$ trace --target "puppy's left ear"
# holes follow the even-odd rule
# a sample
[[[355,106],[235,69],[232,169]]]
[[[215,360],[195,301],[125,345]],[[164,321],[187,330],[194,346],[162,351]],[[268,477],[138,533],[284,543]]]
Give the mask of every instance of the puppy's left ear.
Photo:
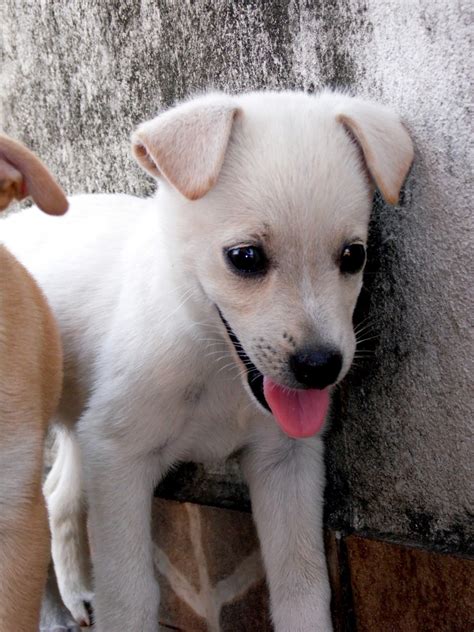
[[[401,187],[406,177],[413,160],[414,154],[413,145],[409,135],[399,118],[393,111],[386,107],[377,104],[356,99],[348,99],[343,101],[337,119],[348,128],[360,146],[369,172],[385,200],[391,204],[397,204]]]
[[[183,104],[170,110],[150,121],[146,122],[139,126],[132,136],[132,151],[139,164],[154,177],[163,177],[183,195],[190,200],[196,200],[203,197],[215,184],[223,163],[234,119],[239,110],[231,98],[224,95],[212,95]]]

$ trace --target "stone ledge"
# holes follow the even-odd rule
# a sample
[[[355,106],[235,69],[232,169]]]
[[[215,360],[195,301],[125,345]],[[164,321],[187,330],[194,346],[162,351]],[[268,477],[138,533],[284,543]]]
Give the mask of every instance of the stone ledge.
[[[162,590],[161,623],[182,631],[265,632],[272,630],[269,614],[268,596],[255,528],[250,513],[155,498],[153,513],[153,530],[155,542],[155,559]],[[332,591],[332,609],[335,632],[468,632],[474,628],[474,562],[466,559],[353,535],[344,536],[334,531],[326,530],[326,548]]]

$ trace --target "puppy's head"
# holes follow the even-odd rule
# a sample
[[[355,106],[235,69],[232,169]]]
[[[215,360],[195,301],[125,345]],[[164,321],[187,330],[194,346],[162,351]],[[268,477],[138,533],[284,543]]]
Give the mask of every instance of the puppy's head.
[[[236,97],[212,95],[188,102],[140,126],[132,138],[133,151],[139,163],[161,181],[162,206],[173,212],[180,262],[197,280],[214,309],[242,371],[245,387],[261,406],[271,411],[285,432],[294,438],[312,435],[322,427],[328,407],[330,387],[345,377],[356,351],[352,317],[362,281],[371,203],[375,185],[389,203],[395,204],[413,158],[412,142],[397,116],[385,107],[327,91],[318,96],[290,93],[253,93]]]
[[[68,207],[68,202],[63,192],[48,170],[37,157],[22,144],[0,133],[0,211],[5,210],[13,199],[22,200],[30,195],[38,207],[46,213],[54,215],[61,215],[65,213]]]

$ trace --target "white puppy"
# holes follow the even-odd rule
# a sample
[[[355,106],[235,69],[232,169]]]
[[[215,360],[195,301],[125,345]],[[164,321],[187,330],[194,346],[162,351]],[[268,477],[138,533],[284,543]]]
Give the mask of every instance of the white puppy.
[[[133,136],[133,151],[140,164],[160,181],[156,196],[146,200],[124,195],[79,196],[71,200],[70,213],[56,221],[26,212],[5,222],[1,237],[41,284],[60,323],[66,356],[65,383],[60,413],[60,451],[46,485],[56,570],[63,599],[78,621],[89,621],[84,602],[90,599],[82,492],[85,488],[92,540],[96,620],[99,632],[155,632],[160,594],[153,573],[150,515],[153,488],[172,465],[181,460],[221,459],[242,449],[242,466],[249,487],[270,589],[272,615],[276,632],[331,631],[330,596],[322,536],[323,446],[320,433],[328,409],[331,387],[347,374],[356,347],[351,318],[361,285],[374,182],[388,202],[395,203],[413,157],[412,143],[395,113],[384,107],[327,91],[318,96],[270,92],[231,96],[213,94],[187,102],[140,126]]]

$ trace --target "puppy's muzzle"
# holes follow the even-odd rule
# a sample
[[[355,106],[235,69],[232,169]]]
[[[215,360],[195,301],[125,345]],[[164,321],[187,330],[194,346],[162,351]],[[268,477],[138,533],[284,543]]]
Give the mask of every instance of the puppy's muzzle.
[[[320,347],[319,349],[314,349],[306,348],[292,355],[289,360],[290,369],[298,383],[308,388],[317,389],[323,389],[335,383],[340,373],[343,361],[341,353],[337,349]]]

